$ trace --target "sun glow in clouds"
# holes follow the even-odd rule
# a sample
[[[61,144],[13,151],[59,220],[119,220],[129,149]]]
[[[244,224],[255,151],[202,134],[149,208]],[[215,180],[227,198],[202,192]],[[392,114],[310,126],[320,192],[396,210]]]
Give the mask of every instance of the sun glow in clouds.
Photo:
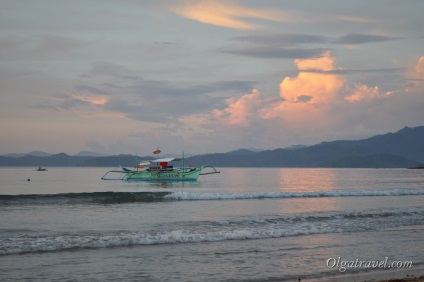
[[[368,86],[359,82],[349,86],[346,75],[336,74],[330,71],[341,70],[337,67],[335,57],[329,52],[325,52],[321,57],[309,59],[296,59],[294,62],[299,71],[296,77],[284,77],[279,86],[280,90],[278,98],[265,99],[259,91],[255,89],[250,93],[237,98],[226,99],[227,107],[223,109],[215,109],[212,113],[213,117],[221,123],[230,126],[248,127],[254,122],[270,127],[276,125],[281,128],[289,129],[302,128],[306,130],[319,130],[319,128],[329,128],[341,121],[340,117],[334,115],[334,111],[339,107],[349,107],[349,105],[384,98],[394,93],[393,91],[383,93],[378,86]]]
[[[257,110],[259,110],[263,102],[261,95],[255,88],[252,93],[244,95],[239,99],[231,98],[226,100],[228,107],[223,110],[214,109],[213,113],[216,118],[226,118],[230,125],[234,125],[249,126],[251,117]]]
[[[79,95],[75,95],[74,98],[80,101],[90,103],[88,104],[97,105],[103,105],[107,103],[108,101],[109,100],[105,97],[97,96],[93,96],[81,94],[77,94]]]
[[[293,17],[281,11],[276,11],[256,9],[252,9],[240,6],[230,1],[215,1],[206,0],[202,1],[193,1],[188,4],[175,7],[174,12],[186,18],[208,24],[237,29],[255,29],[259,27],[248,22],[247,19],[258,19],[274,21],[281,21],[290,22],[295,20]]]
[[[320,104],[333,102],[346,85],[346,81],[345,77],[330,74],[326,74],[301,71],[311,69],[327,71],[336,69],[336,62],[335,58],[331,56],[330,52],[325,52],[322,57],[314,59],[296,59],[295,64],[300,71],[297,77],[292,78],[288,77],[284,78],[280,85],[280,96],[288,102],[297,103]]]
[[[144,148],[161,146],[169,152],[178,152],[185,148],[195,153],[222,152],[240,148],[276,148],[298,144],[311,145],[325,140],[356,139],[397,130],[405,126],[421,126],[424,118],[424,55],[421,45],[424,41],[420,27],[424,25],[422,14],[423,1],[414,1],[408,5],[395,1],[390,5],[379,5],[378,11],[370,10],[368,5],[359,1],[338,1],[331,6],[331,12],[321,2],[311,1],[176,0],[146,1],[95,1],[83,9],[67,1],[44,0],[45,5],[37,5],[37,1],[22,0],[18,1],[0,1],[0,10],[8,17],[3,17],[0,29],[0,69],[1,101],[0,106],[1,154],[37,150],[67,152],[85,150],[84,144],[100,144],[106,154],[132,153]],[[60,136],[61,140],[50,140],[52,135]],[[141,133],[136,137],[129,133],[135,131]]]
[[[420,57],[415,67],[415,69],[416,73],[421,74],[423,74],[424,76],[424,56],[423,56],[421,57]]]

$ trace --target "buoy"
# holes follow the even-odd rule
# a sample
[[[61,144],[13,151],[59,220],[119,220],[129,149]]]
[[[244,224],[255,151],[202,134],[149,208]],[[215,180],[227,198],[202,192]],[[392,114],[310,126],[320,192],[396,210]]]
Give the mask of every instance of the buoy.
[[[28,181],[30,181],[29,177],[27,180]]]

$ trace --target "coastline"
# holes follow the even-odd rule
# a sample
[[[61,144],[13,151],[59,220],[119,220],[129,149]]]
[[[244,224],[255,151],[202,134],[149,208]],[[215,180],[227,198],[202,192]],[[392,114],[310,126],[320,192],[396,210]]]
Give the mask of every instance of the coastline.
[[[398,278],[394,278],[379,280],[367,280],[363,282],[424,282],[424,275],[417,276],[413,275],[407,275],[406,277]]]
[[[343,274],[331,276],[326,276],[321,278],[311,279],[301,279],[302,282],[367,282],[424,282],[424,265],[414,265],[414,269],[407,269],[385,270],[377,270],[347,274]]]

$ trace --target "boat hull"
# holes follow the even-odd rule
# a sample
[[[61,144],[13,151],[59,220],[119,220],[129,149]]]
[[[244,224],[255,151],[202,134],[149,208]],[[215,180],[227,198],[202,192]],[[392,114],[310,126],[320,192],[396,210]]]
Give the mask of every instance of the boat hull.
[[[129,181],[196,181],[201,174],[202,168],[190,168],[185,169],[168,171],[159,170],[161,171],[150,171],[146,170],[142,171],[130,171],[126,172],[122,179]]]

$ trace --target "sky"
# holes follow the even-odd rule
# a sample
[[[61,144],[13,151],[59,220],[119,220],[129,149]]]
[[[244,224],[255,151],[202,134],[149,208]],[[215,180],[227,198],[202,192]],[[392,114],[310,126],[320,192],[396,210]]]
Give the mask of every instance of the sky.
[[[275,0],[214,0],[195,1],[185,0],[0,0],[0,154],[29,152],[36,150],[52,153],[76,154],[80,151],[91,151],[106,154],[131,154],[148,155],[158,148],[163,152],[195,154],[231,151],[240,148],[271,149],[345,139],[356,140],[399,130],[406,126],[412,127],[424,125],[424,4],[423,0],[372,0],[362,1],[340,0],[299,0],[295,1]]]

